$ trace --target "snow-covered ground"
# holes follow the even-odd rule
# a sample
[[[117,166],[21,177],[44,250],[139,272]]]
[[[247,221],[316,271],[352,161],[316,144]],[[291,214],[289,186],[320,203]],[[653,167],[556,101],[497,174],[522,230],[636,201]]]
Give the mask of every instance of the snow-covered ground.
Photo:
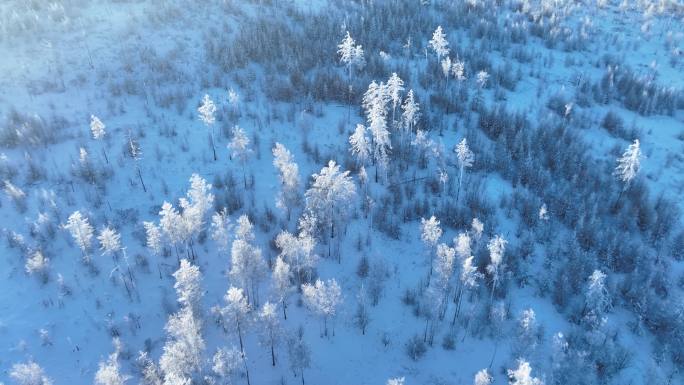
[[[677,209],[684,210],[684,103],[683,6],[675,2],[504,1],[409,2],[269,1],[62,1],[48,2],[9,0],[0,5],[0,174],[5,184],[0,207],[0,264],[0,383],[43,384],[19,379],[15,363],[36,362],[55,383],[92,384],[101,365],[114,352],[113,337],[123,344],[116,358],[127,383],[143,383],[139,351],[158,363],[169,345],[165,327],[170,315],[180,311],[173,275],[187,247],[168,243],[160,256],[150,250],[143,222],[158,222],[163,201],[179,207],[195,173],[213,185],[214,200],[192,242],[192,263],[200,268],[202,297],[196,312],[205,346],[198,367],[187,376],[194,383],[245,383],[258,384],[295,384],[303,382],[291,347],[300,337],[311,353],[303,371],[306,384],[385,384],[389,378],[405,377],[405,384],[471,384],[477,372],[487,368],[495,384],[515,383],[508,370],[517,368],[519,358],[531,363],[532,375],[547,383],[673,384],[684,382],[677,346],[684,334],[681,315],[684,235]],[[226,207],[233,225],[243,213],[249,217],[267,269],[257,285],[260,299],[250,298],[254,307],[276,302],[279,327],[274,366],[259,307],[251,310],[243,327],[245,360],[226,378],[218,378],[211,359],[219,347],[241,347],[234,325],[220,325],[213,307],[223,305],[227,288],[241,285],[231,270],[234,228],[226,251],[211,237],[211,216]],[[396,71],[405,81],[400,103],[413,88],[422,114],[416,125],[432,141],[422,157],[418,146],[409,145],[417,130],[394,128],[391,100],[384,111],[392,142],[387,176],[375,179],[379,161],[366,160],[367,182],[359,175],[359,161],[350,150],[349,138],[357,124],[371,124],[360,105],[370,81],[385,82]],[[340,285],[343,299],[328,322],[328,336],[322,318],[303,303],[301,290],[290,293],[285,320],[272,281],[272,268],[281,251],[274,240],[283,229],[297,234],[297,220],[305,213],[318,214],[315,254],[321,257],[311,274],[325,281],[333,279]],[[476,288],[464,295],[454,324],[463,258],[457,256],[447,284],[445,318],[436,316],[440,293],[430,261],[435,253],[421,238],[421,219],[434,215],[442,222],[440,242],[454,248],[454,238],[465,231],[473,240],[472,255],[479,277]],[[349,172],[357,194],[341,207],[349,212],[332,241],[321,214],[308,210],[304,193],[331,158]],[[547,164],[532,164],[531,169],[560,180],[556,186],[539,186],[522,176],[526,170],[505,168],[538,160],[537,144],[522,131],[558,126],[582,142],[577,158],[548,154]],[[89,265],[65,224],[76,210],[88,218],[97,235],[108,225],[121,234],[122,251],[104,256],[95,237],[91,241]],[[293,155],[301,177],[290,219],[275,203],[282,186],[271,152],[281,142]],[[559,210],[563,200],[543,201],[544,197],[586,191],[587,178],[605,173],[596,195],[613,200],[596,202],[595,217],[572,218]],[[452,60],[465,60],[465,80],[445,79],[429,41],[438,25],[445,31]],[[613,171],[617,157],[637,138],[643,155],[637,176],[623,188]],[[618,248],[584,241],[587,227],[606,240],[610,229],[649,259],[605,253]],[[364,50],[364,65],[353,65],[351,79],[337,51],[347,31]],[[594,323],[591,272],[604,271],[609,302]],[[497,106],[524,117],[530,123],[494,136],[491,132],[510,123],[484,117]],[[495,294],[489,242],[499,233],[508,241]],[[197,111],[205,93],[217,104],[213,158],[210,136]],[[475,155],[459,190],[458,159],[453,149],[465,136]],[[244,163],[228,150],[236,124],[246,132],[251,152]],[[369,321],[364,334],[358,325],[359,306],[370,287],[381,288],[377,305],[366,304]],[[43,276],[27,273],[26,263],[38,250],[50,260]],[[650,233],[665,220],[656,203],[661,197],[673,203],[664,210],[676,215],[666,232]],[[582,173],[566,178],[559,169],[565,159],[583,159]],[[92,114],[106,124],[104,139],[94,140],[90,128]],[[647,89],[634,109],[624,90]],[[474,217],[484,220],[484,231],[479,241],[470,223]],[[419,358],[406,353],[411,339],[426,350]],[[604,122],[609,111],[622,120],[619,129]],[[631,295],[647,274],[642,302]],[[370,263],[369,275],[358,274],[364,257]],[[674,102],[670,112],[658,96],[667,94]],[[176,384],[162,366],[163,384]],[[489,73],[487,82],[477,84],[480,71]],[[573,251],[581,267],[565,261]],[[348,95],[348,80],[354,81],[352,102]],[[548,220],[538,212],[549,204]],[[131,157],[131,144],[142,152]],[[575,375],[563,365],[577,365]]]

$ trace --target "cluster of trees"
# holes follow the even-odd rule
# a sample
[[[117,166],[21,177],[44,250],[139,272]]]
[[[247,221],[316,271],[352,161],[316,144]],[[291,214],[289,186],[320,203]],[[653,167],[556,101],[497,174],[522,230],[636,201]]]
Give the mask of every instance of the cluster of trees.
[[[304,371],[312,364],[303,329],[287,330],[285,323],[293,295],[322,321],[321,337],[335,336],[335,321],[345,296],[336,279],[320,279],[316,270],[323,254],[341,264],[348,225],[362,214],[369,228],[399,239],[420,219],[421,239],[425,246],[425,275],[417,287],[407,289],[403,299],[426,324],[406,344],[407,355],[417,360],[433,345],[436,334],[443,332],[442,347],[452,350],[459,338],[489,336],[493,341],[492,363],[502,337],[501,326],[509,317],[510,289],[531,284],[541,296],[548,296],[572,324],[569,330],[554,335],[548,383],[566,384],[608,381],[629,364],[630,355],[609,319],[613,303],[626,307],[636,318],[634,330],[648,330],[655,336],[658,351],[680,365],[684,362],[684,322],[679,315],[675,286],[668,277],[669,256],[683,259],[684,232],[676,231],[678,207],[662,195],[653,199],[639,171],[643,157],[637,130],[627,131],[617,114],[607,114],[600,125],[630,142],[623,154],[613,151],[618,163],[597,161],[578,130],[586,116],[572,107],[616,103],[642,114],[672,114],[682,107],[682,95],[605,57],[606,73],[599,79],[579,79],[573,95],[551,96],[543,106],[556,113],[536,118],[506,110],[506,92],[514,90],[522,75],[521,67],[539,54],[524,45],[533,38],[569,51],[580,50],[594,32],[589,20],[582,21],[575,33],[569,26],[576,8],[568,1],[556,2],[556,8],[523,2],[489,10],[492,1],[469,1],[434,5],[439,12],[423,12],[419,1],[399,7],[391,2],[348,8],[359,17],[339,41],[340,9],[308,16],[287,4],[269,5],[302,22],[300,28],[267,15],[253,16],[229,39],[204,39],[209,74],[259,64],[268,72],[279,73],[266,81],[264,94],[273,101],[302,102],[307,113],[316,113],[322,102],[343,102],[349,105],[345,123],[339,123],[350,151],[312,149],[303,153],[323,167],[304,184],[294,154],[279,141],[271,149],[280,187],[274,204],[285,216],[276,220],[268,207],[260,217],[250,191],[249,162],[259,152],[258,128],[251,137],[239,125],[227,125],[227,116],[238,117],[240,98],[233,88],[227,94],[228,103],[216,103],[205,93],[195,113],[207,131],[214,161],[218,161],[216,126],[230,138],[227,152],[243,173],[239,199],[220,199],[205,178],[193,173],[187,194],[175,204],[163,201],[156,221],[144,221],[145,245],[156,260],[161,279],[164,260],[173,254],[178,308],[167,320],[167,341],[157,361],[147,352],[139,354],[141,376],[147,384],[185,384],[202,381],[223,383],[239,377],[250,383],[246,335],[257,332],[275,367],[281,346],[287,350],[292,371],[304,384]],[[136,268],[130,265],[120,227],[81,208],[67,216],[62,226],[80,251],[82,262],[95,274],[104,262],[95,253],[112,258],[114,282],[122,283],[130,299],[137,297]],[[48,246],[62,217],[52,196],[40,197],[40,216],[30,224],[31,243],[15,231],[6,231],[9,246],[21,250],[23,270],[47,283],[53,258]],[[202,305],[200,247],[209,238],[228,267],[228,290],[210,312],[229,342],[212,354],[208,372],[203,332],[207,313]],[[28,150],[64,139],[65,122],[11,111],[0,133],[0,145]],[[103,153],[100,161],[86,145],[79,146],[72,174],[102,192],[118,158],[109,150],[112,136],[98,116],[90,115],[89,134]],[[517,361],[506,372],[512,384],[540,384],[527,361],[544,338],[533,309],[521,312],[512,348]],[[371,320],[368,305],[377,305],[388,273],[382,262],[361,258],[357,272],[361,280],[354,321],[364,335]],[[9,162],[0,165],[5,194],[21,214],[33,203],[24,189],[46,175],[27,153],[27,177],[23,184]],[[114,352],[100,363],[94,382],[119,385],[130,378],[120,370],[121,341],[114,339]],[[51,384],[41,367],[31,361],[13,366],[10,376],[21,384]],[[128,131],[124,150],[145,193],[140,136]],[[483,180],[494,173],[511,183],[513,193],[497,202],[485,192]],[[500,227],[496,207],[509,219],[520,218],[520,225],[504,236],[493,231]],[[137,86],[130,90],[165,106],[161,89]],[[516,60],[499,67],[481,52],[493,49]],[[492,384],[492,374],[485,368],[474,376],[475,385]],[[174,69],[159,76],[186,80],[182,70]],[[461,133],[451,150],[443,144],[454,131]],[[532,266],[536,256],[544,255],[542,276]],[[502,27],[498,21],[509,6],[515,11]],[[235,189],[231,177],[221,182],[221,190]],[[254,100],[253,86],[246,87],[246,101]],[[404,377],[389,379],[387,385],[404,384]],[[359,250],[370,243],[370,236],[356,243]],[[273,234],[272,249],[260,246]],[[442,239],[450,230],[458,233],[451,241]],[[70,291],[58,274],[61,293]],[[463,35],[482,42],[465,45]],[[375,169],[372,183],[366,167]],[[302,117],[298,130],[308,124]]]

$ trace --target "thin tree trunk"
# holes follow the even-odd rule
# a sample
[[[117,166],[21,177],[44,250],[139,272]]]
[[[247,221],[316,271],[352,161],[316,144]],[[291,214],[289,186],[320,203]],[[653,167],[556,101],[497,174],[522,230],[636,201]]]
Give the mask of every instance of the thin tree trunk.
[[[242,356],[243,362],[246,374],[247,385],[250,385],[250,381],[249,372],[245,356],[243,351]]]
[[[283,298],[282,302],[282,306],[283,310],[284,319],[287,320],[286,308],[287,306],[285,301]]]
[[[210,130],[210,141],[213,153],[214,161],[218,160],[217,159],[217,158],[214,141],[214,137],[213,126]]]
[[[274,349],[273,331],[272,330],[270,331],[271,335],[271,348],[272,362],[272,366],[274,366],[275,368],[276,363]]]
[[[146,187],[143,180],[141,173],[141,171],[139,167],[136,167],[138,176],[139,176],[140,181],[144,190],[144,192],[147,192]]]
[[[237,325],[238,333],[240,346],[241,352],[243,355],[244,357],[244,349],[242,337],[241,333],[241,329],[239,321],[238,320]]]

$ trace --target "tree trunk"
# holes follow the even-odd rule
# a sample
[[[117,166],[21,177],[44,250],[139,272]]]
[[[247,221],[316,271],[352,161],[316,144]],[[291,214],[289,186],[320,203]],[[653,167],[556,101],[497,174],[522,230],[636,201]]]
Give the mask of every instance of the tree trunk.
[[[144,190],[144,192],[147,192],[146,187],[143,180],[141,173],[141,171],[139,167],[136,167],[138,176],[139,176],[140,181]]]
[[[274,343],[272,335],[271,338],[271,348],[272,362],[272,366],[274,366],[275,368],[276,363],[275,358],[274,347]],[[271,330],[271,334],[273,333]]]
[[[241,352],[243,355],[244,357],[244,349],[242,337],[241,333],[241,329],[239,321],[238,320],[237,325],[238,333],[240,346]]]
[[[287,320],[286,308],[287,306],[285,301],[283,298],[282,302],[282,306],[283,310],[284,319]]]
[[[250,381],[249,372],[245,357],[244,353],[243,351],[242,356],[243,362],[246,374],[247,385],[250,385]]]

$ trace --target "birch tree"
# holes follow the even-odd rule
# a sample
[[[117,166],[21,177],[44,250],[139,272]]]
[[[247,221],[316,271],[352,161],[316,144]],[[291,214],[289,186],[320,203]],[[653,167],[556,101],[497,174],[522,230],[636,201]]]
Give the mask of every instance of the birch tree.
[[[292,209],[296,207],[301,203],[300,188],[300,178],[298,165],[294,162],[294,158],[288,149],[280,143],[276,143],[272,151],[274,158],[273,164],[277,169],[279,173],[279,179],[281,183],[281,189],[276,200],[276,206],[286,212],[288,220],[290,220]]]
[[[246,215],[243,215],[238,218],[235,234],[235,239],[232,244],[231,249],[231,264],[229,274],[235,281],[239,283],[239,286],[247,291],[249,299],[253,305],[257,306],[259,302],[259,284],[266,274],[267,268],[266,264],[263,258],[261,249],[253,244],[254,236],[251,223]]]
[[[441,26],[438,26],[433,33],[432,38],[429,42],[430,46],[435,53],[437,57],[438,62],[440,62],[442,57],[449,55],[448,41],[446,40],[446,36],[443,31]]]
[[[462,184],[463,177],[465,168],[471,168],[474,160],[474,154],[470,149],[465,138],[463,138],[454,149],[457,157],[457,162],[459,169],[459,183],[457,193],[456,201],[458,202],[459,197]]]
[[[100,244],[100,249],[103,256],[108,255],[112,255],[115,259],[117,254],[121,249],[120,235],[115,230],[108,226],[103,228],[97,238]]]
[[[442,235],[442,230],[440,226],[440,221],[433,215],[429,219],[421,218],[421,239],[425,245],[427,250],[428,260],[430,267],[430,276],[432,273],[432,266],[434,251],[436,246],[439,239]]]
[[[324,322],[324,331],[323,335],[328,336],[328,319],[332,318],[336,315],[337,307],[342,301],[342,295],[341,290],[335,279],[331,279],[326,281],[317,280],[313,285],[306,283],[301,286],[303,300],[307,307],[313,312],[321,316]],[[334,334],[334,325],[333,327],[333,336]]]
[[[283,310],[283,316],[286,321],[287,319],[287,299],[293,290],[294,288],[291,281],[292,277],[292,273],[289,264],[282,259],[281,256],[277,256],[274,264],[272,276],[273,283],[273,291]]]
[[[222,318],[222,323],[225,331],[231,330],[235,330],[238,336],[240,347],[240,351],[244,354],[243,334],[244,330],[247,326],[248,318],[248,314],[251,309],[250,305],[242,289],[231,286],[224,296],[225,306],[220,308],[219,312]]]
[[[203,293],[200,286],[201,280],[201,274],[198,266],[193,265],[186,259],[182,259],[178,270],[173,275],[176,281],[173,288],[176,290],[178,302],[182,306],[192,309],[195,315],[199,314],[199,307]]]
[[[36,363],[32,361],[28,361],[27,363],[17,363],[13,365],[8,375],[19,385],[52,385],[53,383],[51,379],[46,375],[43,369]]]
[[[101,361],[99,364],[98,371],[96,372],[94,381],[96,385],[123,385],[131,377],[126,375],[121,374],[118,359],[121,348],[121,343],[118,338],[114,338],[114,343],[115,351],[109,355],[107,361]]]
[[[209,133],[210,138],[210,144],[213,152],[214,162],[217,158],[215,147],[214,127],[216,107],[214,103],[211,99],[208,94],[205,94],[202,100],[201,104],[198,108],[198,116],[199,120],[203,122],[207,129]]]
[[[349,124],[351,109],[352,85],[352,68],[355,66],[362,67],[365,62],[363,49],[361,45],[356,45],[348,30],[345,37],[339,45],[337,53],[340,55],[340,62],[344,64],[347,68],[348,76],[348,107],[347,124]]]
[[[635,139],[633,143],[629,145],[622,155],[617,161],[617,165],[613,173],[618,179],[624,183],[623,187],[618,196],[617,201],[619,201],[622,194],[629,188],[630,184],[639,172],[641,163],[643,156],[640,147],[640,143],[638,139]]]
[[[227,146],[230,152],[231,159],[237,159],[241,166],[243,173],[243,178],[244,188],[247,189],[246,168],[245,170],[246,163],[252,153],[252,150],[250,144],[250,140],[243,129],[237,125],[232,128],[232,138],[230,142]]]
[[[259,322],[261,326],[262,336],[265,344],[270,347],[272,362],[272,366],[276,366],[276,361],[275,348],[280,336],[280,324],[276,314],[277,310],[277,306],[274,304],[266,301],[260,310],[258,316]]]
[[[489,373],[487,369],[483,369],[479,371],[475,374],[473,385],[491,385],[493,382],[493,378]]]
[[[501,235],[497,235],[492,239],[491,239],[487,246],[490,254],[490,262],[487,267],[487,271],[490,273],[492,281],[492,289],[490,303],[492,302],[498,284],[500,280],[501,271],[501,266],[505,249],[507,242]]]
[[[357,163],[360,167],[364,166],[367,160],[371,154],[371,147],[369,139],[367,135],[367,131],[366,127],[362,124],[357,124],[356,128],[354,132],[349,138],[350,148],[350,152],[356,157]]]
[[[356,187],[349,175],[349,171],[340,172],[340,166],[336,164],[334,160],[330,160],[327,166],[322,168],[320,172],[312,176],[313,180],[311,187],[305,192],[306,206],[306,211],[310,213],[312,217],[316,219],[316,223],[328,230],[329,236],[331,242],[337,236],[336,228],[345,223],[350,210],[350,206],[356,194]],[[332,253],[329,247],[329,255]]]
[[[97,141],[101,142],[104,138],[106,134],[105,126],[103,122],[95,115],[91,115],[90,126],[91,131],[93,138]],[[105,158],[107,164],[109,163],[107,154],[104,145],[102,145],[102,152]]]
[[[80,213],[80,211],[76,211],[68,217],[67,223],[62,227],[67,230],[68,230],[82,253],[82,258],[85,263],[90,263],[90,257],[88,253],[90,249],[94,231],[87,218]]]
[[[404,83],[402,79],[398,76],[396,72],[393,72],[387,82],[387,92],[390,100],[392,104],[392,123],[394,126],[396,119],[395,120],[396,111],[397,107],[401,107],[401,94],[404,90]]]
[[[509,385],[543,385],[543,381],[531,375],[532,368],[528,362],[522,359],[518,359],[518,367],[515,369],[508,369]]]

